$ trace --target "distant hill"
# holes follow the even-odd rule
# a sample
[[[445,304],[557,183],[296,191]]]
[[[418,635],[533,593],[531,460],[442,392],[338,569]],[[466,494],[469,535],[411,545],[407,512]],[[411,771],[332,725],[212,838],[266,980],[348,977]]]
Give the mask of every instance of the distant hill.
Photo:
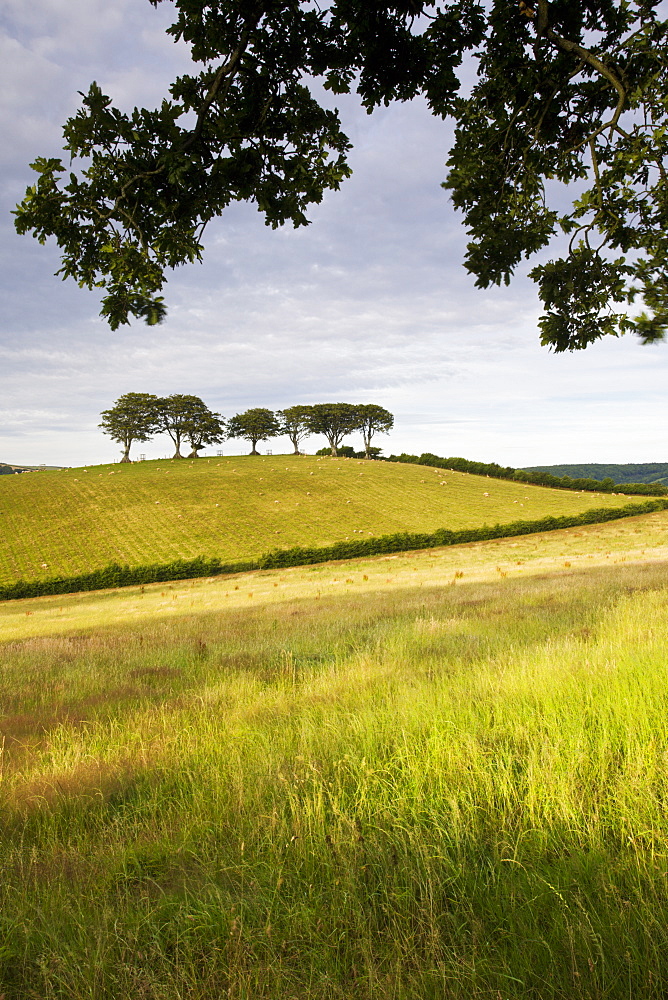
[[[577,513],[592,508],[625,506],[630,500],[626,496],[568,491],[417,465],[287,455],[215,458],[192,461],[161,460],[0,477],[0,584],[88,572],[116,562],[133,566],[206,556],[228,561],[252,559],[276,547],[332,545],[337,541],[407,531],[434,531],[439,528],[457,529]]]
[[[16,465],[5,463],[0,463],[0,475],[9,474],[14,474],[32,471],[58,471],[67,467],[41,465],[35,466]]]
[[[568,476],[572,478],[589,478],[600,480],[610,477],[618,484],[629,483],[659,483],[668,484],[668,463],[610,464],[603,464],[591,463],[589,464],[572,464],[524,467],[524,471],[532,471],[545,472],[557,476]]]

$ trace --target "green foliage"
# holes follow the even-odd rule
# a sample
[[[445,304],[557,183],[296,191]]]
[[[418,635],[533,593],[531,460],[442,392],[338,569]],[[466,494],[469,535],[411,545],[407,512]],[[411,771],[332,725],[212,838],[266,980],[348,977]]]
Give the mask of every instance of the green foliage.
[[[102,421],[99,426],[115,441],[123,444],[124,448],[122,462],[130,462],[129,454],[133,441],[148,441],[160,426],[158,399],[155,395],[144,393],[127,393],[119,398],[110,409],[102,412]]]
[[[337,449],[337,456],[343,458],[363,459],[368,458],[377,459],[381,457],[382,448],[372,446],[366,451],[357,451],[351,446],[339,446]],[[315,451],[316,456],[323,457],[331,456],[331,448],[326,447]]]
[[[258,568],[258,563],[253,561],[242,561],[231,563],[224,563],[214,558],[197,557],[191,560],[175,560],[170,563],[131,567],[114,563],[97,570],[70,577],[58,577],[41,580],[23,581],[0,587],[0,600],[28,598],[48,595],[84,592],[135,585],[211,576],[227,573],[243,572]]]
[[[257,455],[256,445],[259,440],[263,441],[279,435],[282,431],[282,426],[280,420],[271,410],[264,408],[251,408],[243,413],[235,415],[229,422],[227,432],[229,438],[241,438],[252,442],[252,449],[250,454]]]
[[[310,433],[323,434],[329,442],[331,454],[335,457],[338,453],[338,449],[344,437],[354,431],[360,429],[361,419],[359,412],[360,407],[352,404],[344,403],[325,403],[312,406],[306,419]]]
[[[545,472],[556,477],[569,477],[579,479],[589,479],[600,480],[605,477],[611,477],[616,484],[656,484],[668,477],[668,463],[635,463],[617,464],[585,463],[583,464],[568,464],[548,466],[538,466],[528,467],[522,471],[535,472]]]
[[[294,454],[299,454],[299,446],[301,442],[309,433],[308,422],[308,417],[312,408],[306,405],[293,405],[277,412],[276,416],[281,424],[281,433],[287,435],[292,443],[294,448]]]
[[[668,488],[659,484],[635,483],[617,483],[609,476],[601,481],[590,478],[572,478],[568,476],[555,476],[546,471],[535,469],[517,469],[510,467],[502,467],[495,463],[474,462],[459,457],[441,458],[431,453],[424,453],[420,456],[403,453],[399,456],[391,455],[385,461],[422,465],[453,470],[500,479],[514,480],[552,488],[590,492],[600,492],[655,496],[668,496]]]
[[[180,451],[181,444],[184,439],[190,442],[192,450],[189,458],[195,458],[200,450],[208,444],[217,443],[224,439],[224,422],[219,413],[212,413],[199,397],[192,395],[174,394],[158,400],[158,425],[160,430],[170,436],[176,447],[174,458],[183,458]]]
[[[371,459],[371,439],[377,433],[389,433],[394,424],[394,417],[388,410],[376,404],[359,404],[357,408],[359,423],[359,429],[362,433],[365,449],[365,456]]]
[[[394,425],[394,417],[384,408],[375,404],[357,404],[335,403],[333,404],[319,404],[305,408],[303,416],[304,426],[313,433],[321,433],[325,435],[330,445],[329,449],[320,449],[316,453],[319,457],[328,454],[354,458],[379,458],[382,449],[371,446],[371,440],[375,433],[388,433]],[[364,451],[358,453],[350,446],[341,446],[341,442],[345,436],[354,431],[361,431],[364,442]]]
[[[547,246],[558,228],[572,237],[566,256],[537,266],[532,270],[546,312],[540,321],[541,341],[558,351],[579,349],[604,335],[635,331],[645,343],[662,337],[668,320],[668,291],[663,264],[668,244],[663,219],[668,199],[664,181],[667,115],[665,98],[667,22],[661,20],[659,3],[627,4],[608,2],[568,5],[540,0],[534,5],[522,2],[517,6],[493,5],[479,62],[479,78],[469,98],[461,102],[447,185],[457,206],[463,211],[471,241],[466,264],[482,287],[509,280],[520,260]],[[561,214],[557,184],[551,207],[551,182],[589,182],[568,212]],[[626,310],[639,297],[645,308],[633,319]]]
[[[544,249],[560,230],[572,237],[566,254],[532,269],[546,311],[540,322],[542,341],[558,351],[580,349],[603,335],[633,331],[646,343],[662,338],[668,319],[666,192],[668,28],[659,0],[591,0],[579,5],[554,0],[486,5],[460,0],[440,8],[433,0],[370,4],[365,0],[336,0],[318,5],[302,0],[255,5],[237,0],[174,0],[176,18],[168,33],[189,45],[198,71],[175,80],[159,108],[122,113],[94,82],[63,130],[69,171],[58,158],[39,158],[31,165],[38,175],[16,212],[16,229],[43,242],[55,235],[62,252],[61,275],[104,290],[102,312],[113,328],[135,316],[156,323],[166,314],[161,292],[167,269],[201,258],[203,229],[235,201],[254,201],[270,226],[307,224],[306,210],[351,173],[345,157],[350,147],[336,112],[320,105],[313,82],[339,95],[355,88],[366,110],[422,95],[435,115],[454,119],[455,139],[445,183],[471,237],[465,264],[482,287],[508,281],[521,261]],[[560,185],[576,184],[580,193],[569,211],[563,212]],[[460,70],[464,58],[477,64],[476,84],[467,94],[470,69]],[[638,300],[636,316],[626,311]]]
[[[54,234],[63,252],[61,274],[89,288],[104,287],[102,314],[114,329],[136,316],[154,324],[166,315],[161,291],[166,269],[201,258],[200,234],[205,225],[234,201],[253,200],[273,229],[289,220],[296,226],[306,225],[305,208],[321,201],[324,191],[337,188],[349,172],[344,155],[349,146],[335,113],[320,107],[301,80],[304,72],[318,71],[313,63],[322,40],[318,15],[292,3],[265,12],[233,3],[209,9],[203,4],[182,0],[177,5],[178,19],[169,32],[191,44],[194,61],[204,64],[198,75],[179,77],[157,110],[135,109],[129,116],[118,110],[93,82],[78,113],[63,127],[68,159],[85,164],[76,173],[71,170],[61,188],[59,175],[66,172],[61,160],[39,158],[31,165],[39,176],[17,211],[17,231],[32,232],[41,243]],[[195,115],[195,127],[181,125],[180,118]]]
[[[549,516],[536,520],[458,530],[441,529],[431,533],[415,533],[405,532],[351,541],[341,541],[329,546],[298,547],[271,550],[254,561],[226,564],[217,559],[197,558],[193,560],[177,560],[168,564],[133,567],[113,564],[96,571],[68,578],[63,577],[20,582],[0,587],[0,601],[111,588],[131,585],[242,572],[255,569],[277,569],[398,552],[463,544],[599,523],[668,509],[668,500],[657,499],[623,507],[591,509],[575,515]]]
[[[572,249],[569,257],[548,262],[535,268],[530,275],[537,281],[546,312],[540,321],[541,343],[554,347],[557,352],[582,348],[604,335],[617,335],[635,329],[624,308],[616,313],[611,304],[624,304],[632,299],[625,282],[634,275],[633,268],[626,265],[623,258],[608,261],[599,252],[582,243]],[[653,338],[643,335],[643,339],[647,341]]]
[[[200,450],[209,445],[220,443],[225,439],[225,422],[220,414],[212,412],[203,404],[193,406],[186,426],[186,438],[189,442],[192,450],[188,458],[196,458]]]

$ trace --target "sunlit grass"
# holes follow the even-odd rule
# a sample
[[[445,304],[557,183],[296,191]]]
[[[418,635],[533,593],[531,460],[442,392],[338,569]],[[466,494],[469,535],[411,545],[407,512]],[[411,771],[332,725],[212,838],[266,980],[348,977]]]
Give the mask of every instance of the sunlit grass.
[[[4,747],[1,785],[0,991],[9,998],[213,998],[458,998],[664,998],[668,989],[668,597],[665,562],[631,562],[665,530],[665,514],[614,525],[381,561],[313,568],[319,583],[315,593],[306,569],[254,576],[266,592],[216,591],[211,603],[174,614],[159,608],[119,618],[139,592],[68,597],[73,618],[64,634],[55,613],[40,620],[45,633],[0,645],[0,693]],[[17,603],[29,628],[39,616],[24,613],[58,598]],[[86,628],[76,609],[98,609],[99,623]]]
[[[366,601],[370,592],[400,590],[407,587],[441,586],[488,580],[511,580],[528,575],[556,570],[567,574],[586,567],[614,565],[628,561],[668,560],[668,511],[603,524],[423,551],[416,551],[311,566],[123,588],[119,590],[0,602],[0,640],[101,628],[113,624],[166,620],[227,609],[280,604],[287,601],[325,597],[340,591],[358,594]]]
[[[592,507],[620,506],[629,502],[627,497],[555,490],[421,466],[294,456],[245,457],[174,461],[166,460],[0,477],[0,583],[88,572],[114,562],[133,566],[206,556],[229,561],[251,559],[277,547],[321,545],[403,531],[433,531],[439,528],[454,529],[577,513]]]

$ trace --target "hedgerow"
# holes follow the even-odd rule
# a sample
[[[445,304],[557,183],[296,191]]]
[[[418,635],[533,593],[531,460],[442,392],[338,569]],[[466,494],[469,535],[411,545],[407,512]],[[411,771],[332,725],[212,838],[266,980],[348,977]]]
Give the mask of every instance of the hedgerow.
[[[501,466],[496,463],[475,462],[459,457],[442,458],[431,453],[424,453],[419,456],[403,453],[399,456],[392,455],[382,460],[391,462],[424,465],[493,478],[509,480],[560,489],[590,492],[616,493],[627,495],[668,496],[668,486],[643,483],[630,483],[616,484],[612,478],[608,477],[602,480],[587,478],[558,477],[546,472],[538,472]]]
[[[87,574],[30,581],[23,580],[0,587],[0,600],[7,600],[99,590],[134,585],[239,573],[259,569],[275,569],[413,550],[448,546],[593,524],[668,509],[668,500],[657,499],[617,508],[591,509],[576,515],[549,516],[533,521],[521,521],[452,531],[444,528],[431,533],[415,533],[405,532],[357,540],[348,540],[321,547],[299,547],[272,550],[254,561],[223,563],[219,559],[201,557],[191,560],[177,560],[167,564],[157,564],[135,567],[113,564]]]
[[[92,591],[127,586],[243,572],[258,568],[258,563],[249,561],[230,563],[224,563],[215,558],[198,557],[192,560],[178,560],[165,564],[155,564],[132,567],[115,563],[91,572],[70,577],[60,577],[28,581],[22,580],[0,587],[0,600],[4,600]]]
[[[309,548],[294,547],[290,549],[275,550],[261,557],[259,561],[261,569],[280,568],[341,559],[348,559],[400,551],[447,546],[540,532],[603,522],[615,519],[668,509],[668,500],[655,500],[626,506],[622,508],[606,508],[592,509],[576,515],[549,516],[533,521],[518,521],[507,524],[456,530],[439,529],[433,533],[400,533],[365,539],[338,542],[330,546]]]

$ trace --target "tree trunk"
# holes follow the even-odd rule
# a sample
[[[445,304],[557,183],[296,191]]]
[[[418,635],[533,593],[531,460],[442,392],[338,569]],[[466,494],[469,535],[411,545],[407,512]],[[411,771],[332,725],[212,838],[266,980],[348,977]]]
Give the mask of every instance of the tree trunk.
[[[189,460],[190,459],[199,458],[198,450],[194,448],[193,448],[192,452],[187,456]]]
[[[176,450],[174,456],[173,454],[173,459],[183,459],[184,457],[180,451],[180,447],[182,436],[180,431],[176,431],[168,430],[167,432],[175,445]]]
[[[131,463],[131,460],[129,456],[130,446],[129,444],[126,448],[120,461],[122,463]]]
[[[252,450],[250,454],[251,455],[258,455],[259,453],[256,449],[256,445],[257,441],[256,440],[252,440]]]

